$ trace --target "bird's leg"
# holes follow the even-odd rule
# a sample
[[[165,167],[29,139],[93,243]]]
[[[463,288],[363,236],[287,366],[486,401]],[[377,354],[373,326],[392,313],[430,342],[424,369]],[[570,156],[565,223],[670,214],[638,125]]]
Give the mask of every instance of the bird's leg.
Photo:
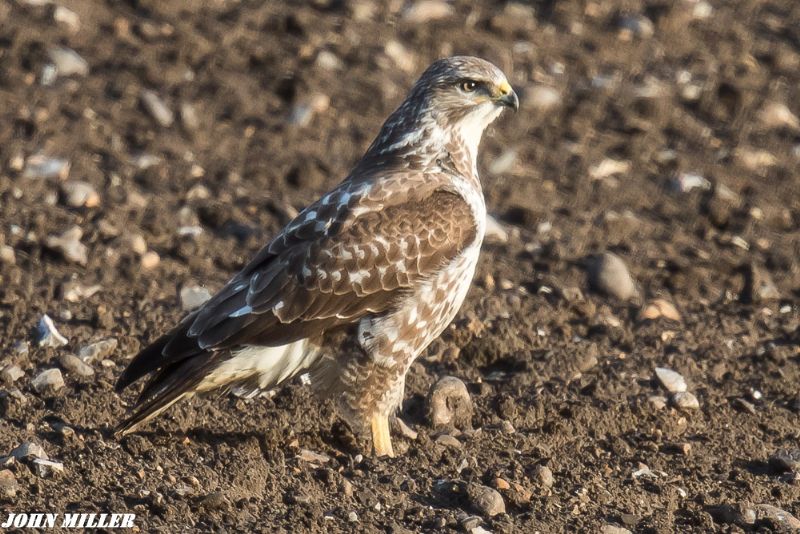
[[[373,451],[376,456],[385,456],[394,457],[389,427],[388,415],[384,414],[374,413],[371,419],[371,426],[373,445]]]

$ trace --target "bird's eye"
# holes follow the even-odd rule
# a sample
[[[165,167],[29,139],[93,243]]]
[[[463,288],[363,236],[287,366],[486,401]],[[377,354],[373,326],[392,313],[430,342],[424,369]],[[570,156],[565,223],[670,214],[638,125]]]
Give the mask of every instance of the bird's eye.
[[[460,88],[465,92],[472,92],[476,90],[478,86],[478,82],[477,82],[473,80],[465,80],[460,83]]]

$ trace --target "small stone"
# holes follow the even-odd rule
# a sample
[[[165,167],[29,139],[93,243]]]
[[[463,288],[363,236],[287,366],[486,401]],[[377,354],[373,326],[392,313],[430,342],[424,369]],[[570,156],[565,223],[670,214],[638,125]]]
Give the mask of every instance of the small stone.
[[[89,72],[89,66],[88,62],[72,49],[65,47],[55,47],[48,50],[48,56],[54,65],[58,76],[86,76]]]
[[[471,420],[473,411],[472,402],[466,386],[460,379],[450,376],[445,376],[439,380],[431,387],[428,397],[428,413],[431,424],[434,429],[445,428],[456,428],[460,430],[467,430],[472,428]]]
[[[100,196],[91,184],[81,181],[66,181],[61,186],[62,194],[67,205],[74,208],[85,207],[91,208],[99,206],[100,202]]]
[[[800,529],[800,520],[788,512],[777,507],[767,504],[757,504],[752,507],[755,512],[755,521],[769,521],[779,529],[789,529],[794,532]]]
[[[58,178],[63,180],[68,177],[71,166],[69,160],[61,158],[54,158],[46,156],[42,154],[36,154],[29,157],[26,161],[22,176],[31,179],[35,178],[42,179]]]
[[[540,465],[534,466],[534,474],[539,484],[540,485],[545,488],[551,488],[554,483],[554,477],[552,472],[550,468],[546,466]]]
[[[639,314],[639,320],[655,320],[662,317],[674,321],[679,322],[683,319],[680,314],[672,303],[664,299],[659,298],[652,300],[646,304]]]
[[[15,498],[17,494],[18,484],[15,476],[13,472],[7,469],[2,469],[0,472],[0,498],[11,499]]]
[[[88,248],[79,241],[84,234],[79,226],[74,226],[58,236],[52,235],[47,237],[45,244],[48,248],[59,253],[68,261],[85,266],[88,262]]]
[[[321,464],[330,461],[330,457],[327,455],[322,453],[318,453],[307,449],[300,449],[297,455],[297,458],[305,462]]]
[[[140,262],[141,267],[146,270],[151,270],[158,266],[160,262],[160,257],[156,252],[152,251],[148,251],[142,255]]]
[[[509,236],[507,231],[492,215],[487,215],[486,219],[485,238],[486,242],[491,243],[503,244],[508,242]]]
[[[353,511],[350,511],[348,515],[348,521],[352,523],[357,523],[359,520],[357,513]]]
[[[711,182],[699,174],[686,172],[679,174],[672,179],[670,183],[672,189],[677,192],[682,193],[687,193],[694,189],[710,190],[712,186]]]
[[[594,180],[602,180],[617,175],[628,173],[631,167],[630,161],[624,161],[607,158],[589,169],[589,176]]]
[[[523,101],[525,106],[529,106],[539,112],[543,113],[555,109],[561,105],[562,101],[562,97],[559,91],[554,88],[542,85],[534,85],[530,90],[525,93],[525,97]]]
[[[211,293],[205,287],[197,286],[184,286],[180,291],[180,300],[183,311],[190,311],[200,307],[212,297]]]
[[[453,14],[453,8],[448,2],[441,0],[418,0],[405,9],[402,16],[403,21],[411,25],[416,25],[447,18]]]
[[[21,461],[30,458],[50,459],[48,455],[45,451],[42,446],[34,442],[27,441],[24,442],[14,449],[10,453],[14,458]]]
[[[500,493],[494,489],[489,487],[477,484],[469,484],[467,491],[470,502],[475,511],[485,516],[492,517],[506,512],[505,503]]]
[[[41,394],[54,392],[60,389],[65,385],[61,371],[55,368],[51,368],[41,372],[30,382],[36,392]]]
[[[503,174],[511,170],[514,166],[517,160],[518,155],[516,149],[507,149],[494,160],[490,164],[488,169],[491,174],[496,175]]]
[[[46,347],[57,347],[69,344],[68,340],[58,332],[52,319],[46,314],[44,314],[37,325],[35,333],[35,338],[39,346]]]
[[[16,261],[16,256],[14,248],[9,245],[0,245],[0,264],[15,265]]]
[[[462,443],[456,438],[449,434],[441,434],[435,438],[435,443],[443,446],[455,449],[462,449]]]
[[[144,108],[159,125],[166,128],[172,125],[174,121],[174,114],[164,101],[160,98],[158,94],[151,90],[142,90],[140,97]]]
[[[624,15],[618,21],[618,27],[627,35],[631,35],[637,38],[646,39],[652,37],[655,30],[652,21],[646,17],[641,15]]]
[[[191,133],[199,129],[200,123],[195,107],[191,103],[185,102],[181,102],[179,109],[179,117],[184,130]]]
[[[656,410],[661,410],[665,408],[667,404],[667,400],[666,397],[658,395],[648,396],[648,404]]]
[[[80,19],[76,12],[58,4],[53,11],[53,19],[58,23],[66,27],[73,33],[77,33],[80,29]]]
[[[671,399],[672,404],[677,408],[683,411],[689,411],[698,410],[700,407],[699,402],[695,395],[686,391],[678,392],[673,395]]]
[[[216,510],[225,507],[226,501],[224,493],[220,491],[214,491],[204,496],[200,502],[201,507],[207,510]]]
[[[108,358],[116,349],[118,345],[118,340],[115,338],[107,338],[82,347],[78,350],[78,357],[84,364],[90,364],[97,360],[102,360]]]
[[[20,367],[14,364],[9,364],[0,369],[0,379],[2,379],[4,383],[9,384],[13,384],[17,380],[23,377],[25,373]]]
[[[59,358],[59,362],[64,369],[79,376],[86,377],[94,375],[94,369],[76,356],[72,354],[62,354]]]
[[[416,68],[416,63],[414,55],[404,46],[398,40],[389,40],[384,47],[384,52],[398,68],[407,73],[413,73]]]
[[[500,477],[496,477],[494,481],[494,485],[496,489],[502,491],[510,489],[510,484],[504,479]]]
[[[796,448],[787,448],[776,451],[769,459],[769,464],[777,471],[792,471],[796,472],[800,471],[800,449]]]
[[[69,302],[79,302],[92,296],[102,290],[102,285],[84,286],[76,282],[66,282],[62,288],[62,295],[65,300]]]
[[[786,104],[778,102],[771,102],[766,104],[758,114],[758,118],[762,125],[769,129],[777,129],[796,130],[800,129],[800,119],[790,110]]]
[[[43,477],[47,477],[55,473],[64,473],[64,466],[62,462],[59,462],[41,458],[35,458],[33,461],[34,468],[38,476]]]
[[[740,301],[747,303],[755,303],[779,300],[781,296],[779,291],[768,271],[751,262],[741,267],[740,269],[744,278],[744,284],[739,296]]]
[[[317,54],[316,61],[316,65],[325,70],[341,70],[344,66],[343,62],[332,52],[328,50],[322,50]]]
[[[588,279],[590,286],[596,290],[621,300],[628,300],[638,296],[638,289],[623,260],[618,256],[610,252],[606,252],[601,255],[590,262],[588,273]]]
[[[631,531],[626,528],[614,525],[608,524],[604,524],[600,529],[600,534],[631,534]]]
[[[655,367],[655,373],[656,377],[664,388],[671,393],[683,392],[687,391],[687,385],[682,375],[670,369],[661,367]]]

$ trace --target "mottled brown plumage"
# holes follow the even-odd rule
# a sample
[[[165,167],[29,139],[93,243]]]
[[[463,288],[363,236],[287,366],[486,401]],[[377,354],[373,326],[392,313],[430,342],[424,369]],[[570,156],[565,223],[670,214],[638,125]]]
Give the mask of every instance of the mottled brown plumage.
[[[128,433],[182,397],[221,388],[255,391],[273,387],[302,372],[309,372],[312,385],[322,396],[336,395],[345,418],[356,430],[371,425],[377,454],[392,454],[387,418],[401,403],[406,372],[416,356],[451,322],[471,282],[484,229],[485,208],[476,169],[476,153],[481,134],[504,106],[517,107],[516,97],[501,72],[491,64],[477,58],[458,57],[437,61],[424,73],[402,105],[389,118],[361,161],[340,185],[301,212],[287,227],[255,256],[251,262],[203,306],[136,356],[118,380],[118,391],[152,372],[139,398],[137,412],[119,427]]]

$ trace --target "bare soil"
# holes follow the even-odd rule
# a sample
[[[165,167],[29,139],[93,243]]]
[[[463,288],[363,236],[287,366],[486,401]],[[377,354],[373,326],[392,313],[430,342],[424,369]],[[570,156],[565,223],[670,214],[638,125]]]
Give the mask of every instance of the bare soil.
[[[55,6],[10,0],[0,3],[0,243],[14,248],[16,260],[0,264],[0,355],[23,369],[24,376],[0,391],[0,457],[26,440],[38,443],[66,470],[43,477],[30,461],[7,465],[17,479],[16,497],[1,497],[5,512],[135,512],[142,532],[402,532],[467,530],[478,524],[465,488],[472,482],[499,488],[507,512],[480,520],[492,532],[596,531],[609,524],[639,532],[779,531],[788,527],[767,519],[749,520],[735,510],[768,503],[800,517],[799,478],[767,461],[779,449],[797,447],[800,430],[800,129],[774,103],[800,116],[800,3],[776,0],[674,1],[455,2],[449,17],[425,22],[409,20],[405,2],[315,1],[294,3],[243,1],[186,2],[57,0],[80,18],[78,31],[54,20]],[[131,355],[181,317],[179,289],[196,283],[215,291],[297,211],[342,179],[424,67],[437,57],[460,53],[483,56],[503,67],[520,94],[523,109],[496,122],[483,142],[480,166],[489,210],[510,233],[507,243],[486,243],[473,288],[456,322],[411,368],[401,417],[420,434],[415,441],[395,435],[399,458],[378,460],[357,456],[364,444],[299,382],[250,401],[227,395],[178,405],[139,434],[116,441],[110,429],[124,415],[133,395],[116,396],[112,385]],[[472,432],[457,436],[461,446],[439,442],[426,417],[426,393],[443,374],[467,382],[475,407]],[[623,258],[640,287],[640,301],[622,302],[590,290],[585,273],[591,256],[607,249]],[[32,379],[87,344],[112,336],[119,344],[85,379],[63,369],[66,386],[50,394],[34,391]],[[88,181],[100,195],[99,206],[72,208],[64,202],[63,177],[26,177],[21,163],[38,153],[71,161],[67,180]],[[687,411],[653,405],[649,397],[666,395],[653,376],[658,365],[682,373],[701,407]],[[40,83],[53,46],[69,46],[87,60],[90,72]],[[46,238],[80,226],[89,261],[81,266],[46,246]],[[30,331],[47,312],[70,343],[60,348],[38,347]],[[683,321],[639,320],[640,306],[656,297],[674,303]],[[160,126],[142,105],[142,90],[153,90],[177,115],[172,126]],[[147,269],[130,241],[138,233],[161,260]],[[90,297],[67,300],[74,285],[102,287]],[[710,186],[680,191],[694,174]],[[302,459],[302,449],[328,455],[329,461]],[[188,104],[195,109],[197,125],[178,112]],[[542,481],[540,465],[552,470],[552,487]],[[306,104],[317,111],[299,122]],[[149,168],[142,154],[159,158]]]

